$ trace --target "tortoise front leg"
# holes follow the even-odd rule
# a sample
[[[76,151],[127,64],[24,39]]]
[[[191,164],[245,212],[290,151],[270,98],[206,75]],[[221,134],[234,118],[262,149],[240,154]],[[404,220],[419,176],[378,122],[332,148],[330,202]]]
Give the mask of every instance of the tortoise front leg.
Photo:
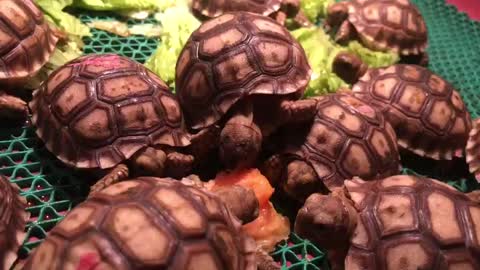
[[[257,264],[257,269],[260,270],[278,270],[282,269],[281,266],[279,266],[269,254],[264,251],[260,251],[262,250],[256,252]]]
[[[346,52],[342,52],[337,54],[334,59],[332,64],[332,68],[333,72],[341,78],[344,82],[351,84],[355,84],[361,76],[362,76],[368,71],[368,66],[356,55],[352,53]]]
[[[28,114],[28,110],[27,103],[21,99],[13,96],[9,95],[2,91],[0,91],[0,117],[3,117],[11,119],[21,119],[25,118]]]
[[[312,121],[317,112],[317,106],[320,99],[314,98],[307,99],[294,101],[288,100],[283,101],[280,105],[279,114],[277,118],[281,122],[280,125],[291,123],[302,123]]]
[[[480,204],[480,190],[477,190],[470,192],[466,194],[470,199],[471,200],[476,203]]]
[[[91,186],[89,196],[96,193],[96,192],[100,191],[109,186],[116,183],[127,179],[129,175],[129,171],[128,167],[124,164],[120,164],[115,167],[105,176],[99,180],[93,185]]]
[[[354,28],[352,24],[347,20],[345,20],[340,26],[335,36],[335,41],[340,44],[345,46],[348,42],[354,38],[356,33]]]
[[[162,177],[164,174],[166,165],[167,155],[164,151],[160,149],[156,149],[152,147],[147,147],[137,152],[131,159],[132,164],[135,174],[141,175],[145,175]]]
[[[166,164],[165,175],[174,178],[179,179],[187,175],[192,171],[194,160],[193,156],[174,151],[169,153],[168,153],[165,164]]]

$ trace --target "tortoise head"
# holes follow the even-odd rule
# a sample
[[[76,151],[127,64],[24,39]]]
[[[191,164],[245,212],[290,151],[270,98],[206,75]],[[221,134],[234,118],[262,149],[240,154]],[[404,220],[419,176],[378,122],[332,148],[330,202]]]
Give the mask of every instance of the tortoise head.
[[[347,19],[348,15],[348,3],[344,2],[340,2],[330,6],[327,11],[327,21],[326,19],[327,28],[331,28],[340,26],[341,23]]]
[[[335,265],[339,266],[343,265],[349,245],[349,240],[352,235],[357,223],[357,213],[351,201],[347,198],[345,189],[334,189],[330,195],[324,195],[317,193],[308,197],[304,205],[299,211],[296,218],[294,231],[300,236],[309,239],[313,242],[327,249],[330,260],[335,269]]]

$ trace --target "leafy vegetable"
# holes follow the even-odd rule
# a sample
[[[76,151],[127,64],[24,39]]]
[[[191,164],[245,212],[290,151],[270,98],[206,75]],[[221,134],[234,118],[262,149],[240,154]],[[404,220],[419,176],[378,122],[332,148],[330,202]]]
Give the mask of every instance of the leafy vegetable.
[[[300,28],[291,32],[292,34],[299,42],[303,47],[307,55],[311,67],[313,71],[310,82],[305,93],[305,96],[314,96],[336,91],[340,87],[346,85],[339,77],[332,72],[331,65],[336,54],[341,51],[341,47],[335,44],[321,28],[315,27],[311,27],[309,28]]]
[[[37,5],[42,9],[47,19],[48,20],[67,34],[70,40],[77,42],[77,44],[81,46],[82,42],[80,38],[91,35],[90,28],[81,22],[80,20],[66,12],[62,11],[66,7],[72,5],[74,0],[36,0]]]
[[[184,45],[193,31],[199,27],[200,23],[191,13],[187,5],[182,5],[166,9],[165,12],[156,14],[155,18],[160,22],[163,28],[161,35],[161,42],[155,53],[146,61],[146,67],[150,69],[158,75],[172,87],[174,86],[176,61]]]
[[[325,18],[327,13],[328,6],[336,2],[334,1],[336,0],[302,0],[301,3],[301,7],[305,14],[308,18],[310,21],[315,22],[320,18]]]
[[[90,27],[102,30],[120,36],[124,37],[128,37],[132,35],[142,35],[148,37],[159,37],[161,32],[161,26],[154,24],[142,24],[132,25],[130,28],[126,23],[115,20],[94,20],[87,24]]]
[[[298,40],[305,50],[313,71],[311,81],[305,93],[306,96],[313,96],[327,93],[334,92],[343,86],[347,86],[331,69],[333,60],[338,53],[342,51],[348,51],[356,54],[367,64],[371,67],[376,67],[387,66],[396,63],[399,59],[398,55],[394,53],[376,52],[366,48],[356,41],[351,42],[345,47],[338,45],[326,34],[322,28],[318,27],[312,27],[308,28],[300,28],[290,33]]]
[[[74,3],[75,6],[91,10],[115,11],[130,10],[154,10],[152,11],[161,10],[165,10],[166,8],[174,6],[178,0],[75,0]]]
[[[73,41],[69,41],[58,45],[52,54],[49,60],[40,70],[37,74],[26,82],[25,89],[35,89],[39,87],[42,82],[46,80],[51,73],[58,68],[68,62],[82,55],[82,50],[79,48],[77,43]]]

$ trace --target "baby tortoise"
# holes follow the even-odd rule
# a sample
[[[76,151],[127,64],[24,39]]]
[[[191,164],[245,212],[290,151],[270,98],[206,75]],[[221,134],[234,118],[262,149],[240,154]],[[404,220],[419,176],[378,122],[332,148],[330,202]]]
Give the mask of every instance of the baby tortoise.
[[[313,121],[309,124],[301,127],[288,126],[280,132],[280,140],[275,148],[276,153],[265,162],[263,172],[275,186],[280,188],[292,198],[303,202],[310,194],[317,192],[327,192],[343,185],[344,180],[357,175],[369,180],[385,177],[399,173],[400,162],[395,133],[391,125],[387,122],[382,114],[367,103],[363,102],[349,94],[339,93],[318,97]]]
[[[295,232],[327,249],[333,269],[344,269],[348,270],[359,269],[379,270],[396,269],[448,270],[455,269],[472,270],[480,268],[480,191],[468,194],[464,194],[445,184],[436,180],[404,175],[397,175],[380,180],[367,182],[357,178],[345,182],[345,186],[329,195],[314,194],[309,197],[298,213],[295,225]]]
[[[300,7],[300,0],[193,0],[191,3],[191,7],[194,14],[201,18],[214,18],[229,12],[240,12],[238,11],[250,12],[274,18],[279,24],[284,25],[287,18],[293,18],[296,23],[302,26],[310,26],[311,23],[302,11]]]
[[[96,190],[127,177],[129,173],[128,167],[123,163],[128,162],[137,174],[159,176],[182,177],[190,172],[194,158],[186,150],[191,144],[191,139],[204,143],[203,139],[207,133],[201,133],[193,138],[185,131],[181,109],[176,97],[162,80],[142,65],[128,58],[112,54],[83,56],[70,62],[55,71],[34,94],[30,107],[32,111],[32,122],[36,129],[37,135],[45,142],[46,148],[66,164],[72,167],[82,169],[115,169],[92,188]]]
[[[15,184],[11,184],[7,178],[1,175],[0,176],[0,270],[9,270],[16,259],[18,250],[22,243],[25,237],[25,227],[30,214],[24,210],[28,206],[25,198],[19,195],[19,189]]]
[[[245,12],[237,12],[225,14],[202,24],[191,36],[180,55],[176,67],[176,89],[188,126],[195,132],[218,125],[223,127],[219,141],[219,155],[225,166],[230,169],[252,166],[257,158],[264,137],[268,136],[280,123],[290,121],[300,121],[304,118],[302,108],[310,101],[294,101],[301,97],[310,79],[311,70],[303,48],[289,33],[286,29],[268,17]]]
[[[1,0],[0,19],[0,108],[0,117],[12,118],[13,119],[26,117],[28,111],[25,102],[19,98],[15,97],[15,91],[16,87],[39,71],[42,66],[47,62],[55,47],[58,40],[49,26],[42,13],[32,0]]]
[[[393,127],[397,136],[399,146],[413,152],[418,155],[438,160],[450,160],[454,157],[462,157],[472,124],[470,115],[460,95],[448,81],[422,66],[398,64],[382,68],[374,68],[368,69],[357,56],[347,53],[340,53],[333,61],[333,71],[346,81],[353,84],[352,89],[354,96],[370,104],[382,112]]]
[[[23,269],[112,269],[118,270],[151,269],[192,270],[255,270],[262,261],[257,260],[255,242],[241,231],[241,223],[228,208],[233,204],[238,204],[242,202],[230,200],[240,190],[241,194],[251,193],[244,198],[256,199],[252,191],[236,186],[235,190],[222,189],[224,194],[219,196],[192,185],[188,185],[166,178],[141,177],[133,180],[117,183],[98,192],[72,210],[49,234],[45,240],[26,261]]]
[[[427,29],[423,18],[417,7],[408,0],[353,0],[336,3],[329,7],[327,18],[327,29],[338,28],[335,38],[337,42],[344,44],[353,39],[357,39],[365,46],[373,50],[386,51],[392,51],[398,53],[407,62],[427,64],[428,60],[426,53],[427,41]]]

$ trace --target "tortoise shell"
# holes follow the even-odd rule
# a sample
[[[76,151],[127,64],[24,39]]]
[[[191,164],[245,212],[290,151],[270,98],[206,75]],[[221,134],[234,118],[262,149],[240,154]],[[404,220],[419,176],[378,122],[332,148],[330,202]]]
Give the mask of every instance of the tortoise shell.
[[[466,148],[466,160],[469,165],[470,172],[475,175],[475,177],[480,183],[480,118],[473,121],[473,127],[470,132],[469,137]]]
[[[161,269],[182,270],[186,269],[233,270],[256,270],[255,243],[241,231],[241,224],[230,212],[217,196],[192,186],[188,186],[169,178],[153,178],[144,177],[115,184],[97,193],[75,208],[51,231],[45,240],[26,261],[24,269],[47,269],[51,270],[76,269],[110,269],[120,270]]]
[[[80,168],[110,168],[129,158],[144,146],[153,145],[184,146],[189,145],[189,139],[183,127],[182,112],[176,98],[161,79],[140,64],[127,58],[111,54],[91,55],[79,58],[68,63],[54,72],[34,95],[33,101],[29,104],[33,112],[32,121],[37,128],[37,134],[45,142],[47,149],[68,165]]]
[[[19,196],[20,189],[15,184],[11,184],[6,177],[0,175],[0,270],[9,270],[16,259],[18,250],[24,239],[25,235],[24,229],[30,214],[25,211],[27,204],[25,198]]]
[[[394,65],[387,68],[370,69],[352,88],[357,97],[369,103],[373,104],[383,112],[396,131],[399,146],[410,150],[419,155],[437,159],[452,159],[453,155],[461,157],[471,128],[471,118],[459,93],[454,89],[452,85],[438,75],[423,67],[412,65]]]
[[[300,136],[294,133],[288,139],[285,153],[292,158],[306,161],[314,170],[325,186],[330,190],[342,186],[345,179],[349,179],[354,176],[360,176],[366,179],[374,179],[389,176],[398,173],[400,168],[399,157],[394,130],[381,113],[369,105],[348,94],[331,94],[317,97],[319,103],[314,121],[307,131]]]
[[[382,51],[389,50],[405,55],[417,55],[425,51],[427,44],[427,29],[422,16],[417,7],[408,0],[353,0],[348,3],[348,20],[355,28],[361,41],[369,48]]]
[[[301,97],[310,79],[311,71],[304,50],[285,28],[270,18],[246,12],[237,12],[226,14],[203,23],[191,36],[180,55],[176,67],[176,84],[177,94],[185,114],[185,118],[194,129],[201,129],[217,122],[236,102],[244,97],[257,94]]]
[[[473,202],[464,194],[459,192],[451,187],[436,180],[403,175],[397,175],[379,181],[367,182],[355,179],[344,183],[359,214],[356,229],[351,240],[351,244],[346,261],[346,269],[422,269],[427,270],[480,269],[480,204]]]
[[[228,12],[242,11],[255,13],[267,16],[279,10],[281,6],[282,0],[193,0],[191,4],[193,11],[201,14],[207,17],[213,18]]]
[[[2,0],[0,3],[2,7],[0,11],[0,80],[7,80],[23,78],[35,73],[46,63],[54,49],[58,39],[48,25],[44,18],[43,14],[34,3],[32,0]]]

